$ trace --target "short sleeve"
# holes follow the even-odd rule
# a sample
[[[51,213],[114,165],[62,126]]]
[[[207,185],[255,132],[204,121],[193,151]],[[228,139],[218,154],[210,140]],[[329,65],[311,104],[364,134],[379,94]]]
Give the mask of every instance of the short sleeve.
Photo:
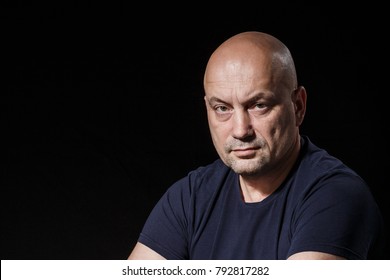
[[[188,258],[188,236],[187,232],[188,228],[187,211],[187,207],[190,195],[186,178],[183,178],[171,186],[163,196],[159,200],[151,212],[142,230],[138,241],[152,249],[167,259],[172,259],[179,260]]]
[[[361,178],[353,176],[338,174],[326,179],[310,191],[296,210],[293,223],[291,229],[291,246],[288,255],[304,251],[318,251],[337,255],[349,259],[366,259],[370,254],[369,250],[373,247],[376,241],[376,237],[380,235],[378,231],[383,225],[382,217],[370,191],[368,187]]]

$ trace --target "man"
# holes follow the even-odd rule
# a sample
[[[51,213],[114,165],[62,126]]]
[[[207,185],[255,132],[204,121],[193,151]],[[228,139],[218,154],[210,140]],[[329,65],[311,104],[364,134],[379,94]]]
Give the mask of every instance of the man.
[[[156,205],[145,224],[138,241],[128,259],[362,259],[377,258],[377,249],[382,232],[382,217],[366,183],[352,170],[337,159],[313,144],[306,135],[300,135],[299,128],[305,116],[307,94],[304,87],[299,86],[293,59],[287,47],[275,37],[261,32],[243,32],[228,39],[217,48],[209,59],[204,76],[205,103],[207,108],[208,122],[213,143],[220,158],[207,166],[198,168],[172,185]]]

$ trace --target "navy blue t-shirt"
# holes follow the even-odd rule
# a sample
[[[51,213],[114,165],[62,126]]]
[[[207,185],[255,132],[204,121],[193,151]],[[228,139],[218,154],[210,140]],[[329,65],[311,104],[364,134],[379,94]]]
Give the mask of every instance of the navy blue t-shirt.
[[[302,136],[302,147],[299,159],[287,178],[276,191],[260,202],[254,203],[244,203],[240,190],[239,177],[219,159],[209,165],[194,170],[171,186],[155,206],[145,224],[138,240],[158,253],[168,259],[286,259],[293,254],[304,251],[318,251],[333,254],[350,259],[362,259],[377,258],[374,251],[383,226],[381,215],[368,186],[358,175],[339,160],[329,155],[326,151],[315,146],[306,136]]]

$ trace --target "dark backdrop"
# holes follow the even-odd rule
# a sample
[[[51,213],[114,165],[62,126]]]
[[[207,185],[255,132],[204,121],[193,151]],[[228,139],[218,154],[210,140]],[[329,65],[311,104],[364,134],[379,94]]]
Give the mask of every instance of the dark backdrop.
[[[194,7],[183,8],[173,15],[157,10],[140,11],[127,4],[93,6],[67,3],[64,7],[27,6],[22,8],[18,4],[5,10],[5,30],[2,42],[5,61],[1,99],[1,123],[3,171],[1,176],[1,259],[126,259],[151,209],[162,194],[173,182],[197,166],[207,164],[217,158],[209,136],[203,101],[202,74],[209,55],[221,42],[237,32],[252,30],[269,32],[286,43],[295,58],[300,83],[308,90],[308,109],[302,132],[353,168],[369,183],[388,224],[388,202],[385,182],[388,148],[385,141],[385,105],[383,92],[388,78],[382,69],[386,45],[380,7],[356,7],[342,11],[335,7],[285,5],[269,8],[244,7],[235,14],[207,13],[201,10],[188,14]]]

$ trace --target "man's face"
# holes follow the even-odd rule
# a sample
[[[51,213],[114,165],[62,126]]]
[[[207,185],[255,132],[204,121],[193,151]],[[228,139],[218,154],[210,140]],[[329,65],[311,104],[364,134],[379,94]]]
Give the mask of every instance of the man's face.
[[[225,164],[230,167],[238,174],[249,175],[264,174],[279,164],[292,145],[293,139],[296,139],[297,129],[293,99],[293,90],[280,84],[272,73],[270,64],[264,63],[260,65],[235,62],[226,64],[207,76],[205,80],[205,100],[209,126],[213,143],[219,155]]]

